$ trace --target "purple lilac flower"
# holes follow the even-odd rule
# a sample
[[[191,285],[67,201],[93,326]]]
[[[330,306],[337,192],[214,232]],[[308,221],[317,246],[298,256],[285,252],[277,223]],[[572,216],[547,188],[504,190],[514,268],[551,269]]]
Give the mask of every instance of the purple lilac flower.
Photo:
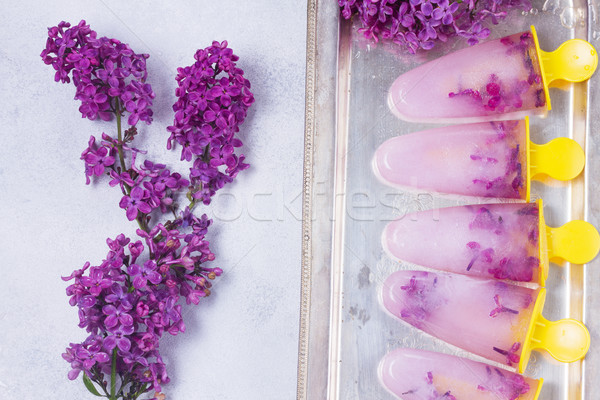
[[[494,297],[494,301],[496,305],[496,309],[495,307],[490,313],[489,316],[493,318],[494,318],[503,312],[506,312],[514,314],[518,314],[520,312],[519,311],[512,309],[508,308],[501,304],[501,300],[499,295],[497,293]]]
[[[428,385],[432,385],[433,383],[433,375],[431,371],[428,371],[426,375],[426,382]]]
[[[88,349],[81,347],[76,352],[77,357],[81,360],[84,360],[82,364],[84,369],[87,370],[91,369],[96,363],[104,363],[109,360],[109,356],[105,352],[101,352],[99,348],[93,349]]]
[[[120,208],[126,209],[126,215],[129,220],[135,220],[137,217],[139,212],[147,214],[153,211],[151,207],[147,202],[148,193],[144,191],[141,187],[137,186],[132,189],[130,194],[123,196],[119,204]]]
[[[520,396],[529,392],[530,388],[524,377],[518,374],[500,370],[499,368],[486,366],[487,377],[485,385],[478,385],[477,388],[480,391],[485,391],[487,390],[504,394],[508,400],[517,400]]]
[[[397,44],[409,52],[414,53],[419,49],[429,50],[435,46],[436,41],[444,41],[451,37],[459,36],[466,38],[468,43],[472,45],[489,36],[490,32],[487,26],[491,23],[495,25],[506,18],[507,12],[513,9],[529,10],[531,6],[529,0],[516,0],[505,2],[494,0],[464,1],[438,0],[400,0],[390,1],[382,0],[378,1],[368,0],[338,0],[342,17],[347,20],[356,15],[360,22],[359,32],[372,41],[377,42],[382,39],[390,41]]]
[[[492,347],[494,351],[503,355],[506,357],[506,364],[510,366],[514,364],[518,364],[520,360],[520,356],[521,342],[514,342],[510,349],[506,350],[495,347]]]
[[[484,262],[489,263],[493,262],[494,252],[493,248],[487,248],[481,251],[481,245],[477,242],[472,241],[467,243],[467,248],[471,251],[472,257],[466,269],[469,272],[473,266],[480,257]]]
[[[167,128],[171,134],[166,148],[171,149],[176,142],[182,147],[181,160],[194,161],[190,170],[191,196],[207,205],[213,195],[226,184],[232,181],[239,172],[247,168],[244,155],[237,154],[236,150],[242,146],[242,142],[235,136],[246,117],[248,109],[255,100],[250,89],[250,82],[245,78],[242,70],[236,67],[237,56],[227,46],[227,42],[213,42],[212,46],[197,51],[195,55],[196,62],[191,66],[178,69],[176,95],[179,100],[172,106],[175,113],[174,124]]]
[[[97,364],[106,364],[110,359],[108,354],[103,351],[103,340],[101,336],[97,335],[90,335],[83,343],[79,344],[70,343],[70,345],[62,355],[63,359],[70,363],[72,368],[68,375],[68,379],[72,380],[76,379],[81,371],[89,372]]]
[[[92,120],[96,119],[99,115],[103,119],[109,119],[110,114],[106,111],[110,108],[109,99],[104,88],[98,88],[90,83],[83,87],[78,87],[75,97],[76,100],[80,100],[82,104],[79,109],[83,117]]]
[[[77,378],[83,369],[83,363],[77,356],[77,351],[82,345],[71,343],[70,345],[62,355],[63,359],[69,363],[71,367],[71,369],[68,374],[68,379],[73,380]]]
[[[117,304],[122,310],[127,311],[131,310],[133,308],[132,303],[132,294],[124,292],[123,286],[115,282],[111,287],[111,293],[106,295],[105,300],[108,303]]]
[[[454,15],[458,9],[459,3],[457,2],[449,3],[449,0],[443,0],[438,3],[438,7],[432,11],[432,17],[437,20],[440,20],[444,25],[448,25],[452,23],[454,19]]]
[[[492,231],[497,234],[501,234],[504,228],[503,220],[501,215],[496,215],[490,211],[487,207],[480,207],[469,224],[469,229],[477,229],[488,230]]]
[[[90,176],[100,176],[104,173],[106,168],[114,165],[116,151],[114,148],[102,145],[98,147],[95,142],[95,137],[91,136],[88,143],[88,147],[82,152],[81,159],[84,160],[85,164],[86,184],[90,184]]]
[[[116,170],[111,170],[109,174],[112,179],[109,183],[110,186],[114,186],[119,185],[125,194],[126,188],[125,190],[125,185],[130,186],[128,187],[134,186],[135,183],[131,177],[130,172],[120,172]]]
[[[106,37],[97,38],[97,34],[83,20],[75,26],[63,21],[58,26],[49,28],[46,47],[41,54],[43,61],[55,69],[55,82],[69,83],[72,79],[76,89],[75,99],[81,102],[79,110],[84,118],[92,120],[99,118],[109,120],[114,113],[122,113],[127,109],[131,114],[127,120],[133,126],[140,120],[150,124],[152,120],[152,100],[155,96],[150,86],[144,82],[147,76],[146,65],[147,54],[135,54],[128,45]]]
[[[527,282],[532,281],[535,272],[539,266],[539,258],[532,256],[527,256],[522,260],[516,261],[506,257],[500,260],[496,267],[490,269],[487,271],[497,279],[507,279],[516,281]]]
[[[116,307],[113,305],[107,305],[102,307],[102,311],[106,316],[104,323],[109,330],[114,328],[119,325],[128,326],[133,326],[133,317],[125,311],[129,311],[122,306]]]
[[[104,346],[109,350],[113,350],[116,346],[120,350],[125,353],[129,351],[131,347],[131,342],[128,336],[130,336],[134,331],[134,327],[130,325],[121,325],[112,331],[108,329],[106,331],[112,333],[104,339]]]
[[[481,22],[476,22],[471,26],[470,30],[457,31],[457,35],[467,38],[467,43],[470,45],[474,45],[480,42],[479,41],[488,37],[491,31],[487,28],[485,28]]]
[[[419,272],[418,275],[412,276],[407,285],[404,285],[399,288],[404,292],[404,307],[400,312],[400,316],[407,322],[416,327],[420,327],[422,323],[432,311],[438,308],[441,304],[439,295],[436,294],[437,288],[437,275],[426,272]]]
[[[128,269],[128,273],[133,279],[133,286],[137,289],[144,289],[147,285],[148,281],[155,285],[159,284],[162,279],[161,275],[156,271],[156,263],[152,260],[148,260],[141,266],[136,264],[132,264]]]
[[[345,19],[349,19],[352,15],[353,11],[353,7],[357,0],[339,0],[338,3],[342,9],[342,15]]]
[[[441,24],[441,21],[432,17],[421,12],[414,13],[421,22],[422,26],[421,30],[419,31],[417,35],[421,42],[421,47],[425,49],[431,48],[429,43],[432,40],[437,38],[437,32],[435,28]]]
[[[505,383],[508,388],[507,392],[509,395],[509,400],[517,400],[520,396],[529,392],[530,388],[529,384],[526,381],[523,376],[516,374],[511,374],[510,378],[506,379]]]
[[[112,282],[104,276],[103,272],[100,268],[92,267],[89,272],[89,276],[83,276],[80,281],[82,285],[89,289],[89,292],[92,296],[97,297],[100,295],[103,290],[111,286]]]

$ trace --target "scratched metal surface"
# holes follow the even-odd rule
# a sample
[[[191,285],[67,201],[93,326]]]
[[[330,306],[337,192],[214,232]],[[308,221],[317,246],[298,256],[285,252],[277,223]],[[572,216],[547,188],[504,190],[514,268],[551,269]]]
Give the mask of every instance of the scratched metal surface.
[[[378,300],[378,290],[384,279],[395,270],[412,268],[412,265],[395,263],[384,254],[380,242],[380,235],[387,222],[412,211],[480,202],[476,199],[465,197],[452,199],[425,192],[409,193],[387,187],[376,180],[370,167],[375,149],[388,138],[433,127],[429,125],[403,122],[392,116],[386,104],[387,90],[397,76],[430,59],[466,46],[464,41],[458,41],[420,57],[399,54],[390,47],[368,45],[350,24],[342,22],[340,28],[337,81],[338,89],[337,110],[335,182],[332,186],[335,194],[332,199],[334,219],[313,221],[313,229],[319,229],[319,224],[333,224],[331,270],[332,287],[327,398],[332,399],[394,399],[380,384],[377,375],[377,364],[387,351],[402,346],[421,348],[473,357],[392,318],[383,309]],[[596,119],[600,105],[600,77],[597,73],[588,84],[573,85],[565,90],[551,89],[552,109],[546,118],[531,118],[531,141],[544,143],[560,136],[575,138],[586,148],[587,160],[585,174],[573,183],[532,184],[532,198],[544,198],[544,213],[549,226],[559,226],[572,219],[584,218],[596,225],[600,224],[600,140],[596,134],[600,129],[600,120]],[[544,311],[545,317],[551,320],[576,316],[588,324],[592,337],[591,349],[584,363],[560,364],[541,353],[533,352],[525,375],[545,380],[540,399],[565,400],[600,398],[600,384],[594,382],[600,363],[600,290],[600,261],[596,260],[586,266],[551,265],[547,283],[548,297]],[[532,12],[518,14],[493,29],[491,39],[526,30],[532,24],[536,26],[542,48],[549,51],[572,37],[588,38],[598,49],[599,29],[594,4],[558,1],[534,2]],[[327,372],[308,370],[309,377]],[[317,338],[308,347],[317,348]]]

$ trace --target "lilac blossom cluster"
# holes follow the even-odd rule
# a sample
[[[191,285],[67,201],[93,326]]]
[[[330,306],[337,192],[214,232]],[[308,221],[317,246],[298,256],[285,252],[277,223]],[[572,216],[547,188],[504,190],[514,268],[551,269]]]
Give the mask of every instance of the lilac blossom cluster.
[[[87,261],[82,269],[77,270],[63,280],[73,282],[67,289],[70,304],[79,308],[79,326],[90,334],[82,344],[71,343],[62,357],[71,364],[70,379],[76,379],[81,371],[109,397],[109,389],[103,377],[111,374],[113,366],[121,381],[120,387],[112,390],[114,398],[134,399],[142,393],[149,390],[161,391],[161,385],[170,382],[165,365],[159,351],[159,340],[165,332],[174,335],[185,331],[179,300],[184,297],[187,303],[198,304],[200,299],[210,294],[211,281],[222,273],[221,268],[209,268],[204,264],[215,259],[204,236],[211,222],[205,215],[197,219],[187,208],[180,216],[166,225],[158,224],[148,232],[138,229],[138,240],[133,241],[121,234],[113,240],[106,240],[110,251],[100,265],[92,266]]]
[[[526,10],[531,8],[529,0],[478,0],[462,1],[440,0],[338,0],[343,18],[349,19],[356,14],[360,20],[361,26],[359,30],[367,38],[377,42],[381,39],[391,41],[414,53],[419,49],[429,50],[435,46],[436,41],[446,41],[449,37],[458,36],[467,38],[469,44],[473,45],[486,38],[490,32],[486,26],[488,21],[496,24],[506,17],[508,11],[515,8]]]
[[[147,77],[146,62],[148,55],[134,53],[128,45],[106,37],[97,38],[97,34],[83,20],[75,26],[63,21],[56,26],[48,29],[48,37],[46,47],[41,54],[42,60],[56,70],[55,82],[69,83],[72,79],[76,89],[75,99],[81,101],[79,110],[84,118],[110,120],[114,114],[126,109],[130,114],[128,121],[130,125],[135,125],[140,120],[150,124],[152,119],[151,101],[155,96],[150,85],[145,82]]]
[[[109,186],[120,186],[123,196],[118,205],[126,211],[126,215],[129,220],[138,220],[142,228],[149,222],[149,215],[153,210],[158,209],[163,213],[169,212],[173,205],[173,197],[180,189],[185,188],[189,185],[189,181],[176,172],[171,173],[164,164],[154,163],[146,159],[139,167],[135,165],[136,155],[142,151],[127,145],[134,139],[136,129],[134,127],[125,132],[124,141],[119,141],[103,133],[101,142],[97,145],[95,137],[91,136],[87,148],[83,151],[81,158],[85,164],[86,184],[90,183],[90,177],[108,174],[111,178]],[[131,162],[129,166],[116,166],[116,156],[119,152],[130,153]]]
[[[174,140],[182,145],[182,160],[194,161],[188,178],[169,170],[166,165],[146,160],[135,162],[143,152],[131,145],[138,132],[136,125],[140,120],[151,124],[153,91],[146,82],[146,55],[139,55],[116,39],[101,38],[83,20],[76,26],[63,22],[49,29],[47,44],[41,56],[45,63],[54,67],[56,81],[66,83],[72,80],[76,87],[76,99],[82,102],[80,110],[84,118],[108,120],[116,116],[116,135],[102,134],[100,139],[91,136],[81,156],[85,166],[86,185],[95,177],[108,176],[110,186],[119,186],[123,194],[119,204],[128,219],[138,222],[137,238],[131,239],[121,234],[113,240],[107,239],[109,253],[100,265],[91,266],[89,262],[63,280],[75,280],[67,289],[70,304],[79,308],[80,326],[90,334],[82,343],[71,343],[62,357],[71,364],[70,379],[75,379],[83,372],[84,385],[93,394],[110,399],[136,400],[141,394],[155,390],[155,399],[162,400],[161,385],[169,382],[167,370],[159,351],[159,340],[166,331],[173,336],[184,331],[180,299],[194,305],[210,294],[211,281],[222,273],[222,269],[205,266],[215,259],[204,236],[212,222],[205,214],[199,219],[191,212],[199,199],[207,205],[216,191],[233,180],[240,171],[249,167],[235,150],[243,145],[235,136],[246,117],[249,106],[254,102],[249,82],[235,63],[238,59],[227,46],[227,42],[217,43],[196,53],[194,66],[178,69],[174,126],[170,127],[169,150]],[[174,196],[188,188],[189,206],[178,214]],[[158,214],[173,213],[173,218],[163,223],[151,223],[151,212]],[[130,127],[123,131],[122,121],[125,117]]]
[[[168,140],[167,148],[171,149],[175,142],[182,146],[181,160],[194,161],[190,170],[191,194],[194,199],[209,204],[215,192],[234,179],[238,172],[249,167],[244,161],[244,154],[236,155],[236,149],[242,146],[241,140],[235,136],[247,116],[248,108],[255,102],[250,87],[250,83],[244,76],[244,71],[236,67],[237,57],[227,45],[226,40],[220,43],[215,41],[211,46],[197,51],[194,57],[196,61],[193,65],[183,68],[178,68],[176,95],[178,99],[173,106],[175,116],[173,125],[168,127],[171,134]]]

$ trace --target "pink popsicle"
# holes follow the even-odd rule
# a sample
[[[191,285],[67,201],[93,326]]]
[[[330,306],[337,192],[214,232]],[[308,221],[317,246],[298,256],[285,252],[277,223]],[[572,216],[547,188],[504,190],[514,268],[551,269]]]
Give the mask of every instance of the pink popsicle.
[[[503,203],[484,205],[470,205],[429,210],[406,215],[402,218],[388,224],[382,233],[382,244],[385,251],[393,258],[436,269],[481,277],[540,283],[546,277],[541,270],[546,263],[540,263],[539,207],[538,203]]]
[[[474,196],[503,198],[526,199],[527,159],[527,139],[525,121],[490,122],[444,127],[410,134],[389,139],[377,149],[373,162],[374,171],[383,182],[390,185],[414,188],[437,192]]]
[[[381,361],[379,367],[379,378],[384,387],[399,398],[405,400],[429,400],[433,399],[456,400],[535,400],[544,381],[530,378],[502,369],[479,362],[451,355],[415,349],[401,348],[389,352]]]
[[[480,279],[455,274],[420,271],[397,271],[388,277],[382,286],[381,300],[386,310],[413,326],[444,341],[493,361],[515,367],[519,364],[522,347],[526,339],[528,326],[532,318],[533,307],[539,290],[508,284],[500,281]]]
[[[518,119],[527,115],[544,114],[547,110],[544,88],[532,33],[528,31],[489,41],[452,53],[431,61],[401,75],[391,86],[388,99],[390,109],[398,117],[404,120],[414,122],[455,123],[478,122],[502,119]]]

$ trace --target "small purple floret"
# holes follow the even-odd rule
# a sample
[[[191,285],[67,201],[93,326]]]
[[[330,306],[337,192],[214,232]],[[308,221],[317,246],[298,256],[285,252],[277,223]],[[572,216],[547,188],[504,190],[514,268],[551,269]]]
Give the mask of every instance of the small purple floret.
[[[514,314],[519,314],[519,311],[503,306],[500,302],[500,296],[496,294],[494,297],[494,301],[497,307],[492,310],[489,315],[490,317],[494,318],[503,312],[506,312]]]
[[[404,291],[403,296],[404,308],[401,309],[399,313],[401,317],[414,326],[418,326],[429,316],[431,312],[439,306],[441,300],[435,292],[436,290],[437,276],[431,274],[426,272],[421,272],[417,275],[412,276],[407,285],[400,286],[400,290]]]
[[[431,371],[428,371],[426,375],[426,381],[428,385],[434,384],[433,383],[433,375]]]
[[[494,351],[506,356],[506,364],[510,366],[514,364],[518,364],[520,360],[520,356],[518,353],[521,347],[521,342],[515,342],[509,350],[504,350],[496,347],[492,347]],[[505,376],[496,368],[496,372],[502,376]]]
[[[499,235],[504,229],[502,217],[498,215],[493,214],[488,208],[484,207],[480,207],[476,213],[473,219],[469,225],[469,229],[478,229],[489,230],[494,232]]]

